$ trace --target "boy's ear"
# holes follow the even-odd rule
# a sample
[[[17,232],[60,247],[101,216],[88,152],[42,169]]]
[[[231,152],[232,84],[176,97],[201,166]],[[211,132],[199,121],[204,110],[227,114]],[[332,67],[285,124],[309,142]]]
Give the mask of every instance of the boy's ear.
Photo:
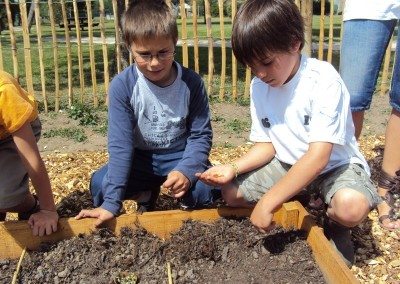
[[[296,41],[292,46],[291,50],[290,51],[294,53],[299,52],[300,50],[301,43],[300,41]]]

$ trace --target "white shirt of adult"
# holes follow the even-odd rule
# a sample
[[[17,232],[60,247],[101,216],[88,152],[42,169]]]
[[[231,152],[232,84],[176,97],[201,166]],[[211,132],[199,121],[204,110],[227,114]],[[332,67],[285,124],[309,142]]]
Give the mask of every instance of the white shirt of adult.
[[[276,158],[285,163],[293,165],[308,151],[309,144],[313,142],[327,142],[333,144],[331,156],[327,165],[322,173],[326,172],[344,164],[356,163],[361,164],[369,174],[369,168],[367,162],[360,152],[354,134],[354,127],[349,104],[350,96],[340,76],[331,64],[302,55],[299,69],[291,80],[280,87],[272,87],[257,78],[253,78],[251,86],[251,103],[250,107],[252,122],[250,140],[254,142],[271,142],[276,150]]]
[[[343,14],[343,21],[355,19],[383,20],[400,19],[400,0],[346,0],[344,9]]]

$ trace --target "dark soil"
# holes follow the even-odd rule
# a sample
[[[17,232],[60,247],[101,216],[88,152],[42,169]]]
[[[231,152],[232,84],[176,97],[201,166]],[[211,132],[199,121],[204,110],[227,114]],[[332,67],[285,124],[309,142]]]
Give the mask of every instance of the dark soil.
[[[19,275],[19,283],[137,283],[133,281],[136,277],[139,283],[168,283],[167,262],[171,265],[173,283],[324,283],[323,277],[312,256],[311,251],[301,231],[288,231],[278,228],[266,235],[258,233],[250,223],[249,219],[227,219],[223,218],[212,224],[190,221],[185,222],[181,229],[165,242],[141,229],[133,231],[124,227],[120,236],[116,237],[106,229],[101,229],[88,236],[80,236],[53,244],[43,244],[38,251],[30,252],[24,258]],[[0,265],[0,283],[10,283],[18,261],[1,260]]]

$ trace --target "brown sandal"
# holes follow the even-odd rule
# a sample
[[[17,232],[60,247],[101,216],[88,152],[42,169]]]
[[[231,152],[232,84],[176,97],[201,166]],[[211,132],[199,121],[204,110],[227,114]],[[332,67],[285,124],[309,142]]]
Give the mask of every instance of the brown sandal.
[[[390,209],[389,213],[381,216],[378,219],[381,226],[382,227],[389,230],[397,230],[389,228],[383,226],[383,222],[388,219],[391,221],[396,221],[400,219],[400,170],[397,171],[395,177],[390,176],[382,170],[379,177],[378,186],[382,188],[387,190],[387,193],[381,197],[384,202],[389,205],[391,209]]]

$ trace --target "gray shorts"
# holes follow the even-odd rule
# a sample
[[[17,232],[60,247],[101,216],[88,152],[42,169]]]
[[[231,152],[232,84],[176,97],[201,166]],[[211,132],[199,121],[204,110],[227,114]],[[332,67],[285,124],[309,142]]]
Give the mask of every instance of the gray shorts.
[[[380,203],[381,199],[378,194],[376,189],[363,167],[357,164],[347,164],[338,167],[317,177],[305,190],[308,194],[317,194],[323,199],[326,204],[330,204],[333,195],[340,189],[349,188],[353,189],[363,194],[368,199],[371,209]],[[280,161],[274,158],[271,162],[255,170],[239,176],[234,182],[246,200],[251,203],[255,203],[275,184],[287,173],[291,166]]]
[[[29,179],[28,174],[21,160],[12,137],[9,137],[0,141],[0,208],[11,208],[21,203],[29,192]],[[37,141],[39,140],[41,132],[41,124],[39,119],[35,119],[31,124],[35,136]]]

